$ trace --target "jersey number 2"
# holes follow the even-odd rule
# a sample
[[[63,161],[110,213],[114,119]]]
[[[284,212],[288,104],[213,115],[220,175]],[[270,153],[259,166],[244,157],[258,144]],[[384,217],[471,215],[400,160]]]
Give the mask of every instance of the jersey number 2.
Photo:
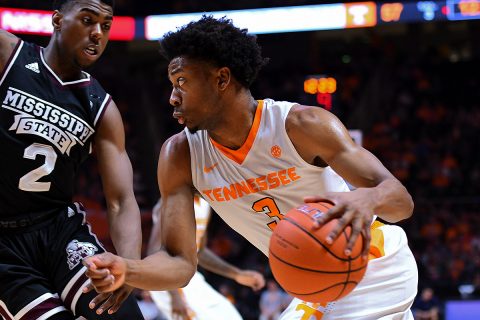
[[[267,215],[274,220],[266,224],[272,230],[274,230],[278,222],[279,221],[283,219],[283,214],[281,214],[279,209],[273,198],[269,197],[265,197],[253,203],[252,208],[254,211],[258,213],[262,213]]]
[[[38,155],[43,155],[45,158],[45,163],[41,166],[29,172],[20,178],[18,188],[25,191],[36,192],[40,192],[49,191],[52,182],[38,182],[38,180],[45,176],[49,174],[53,171],[57,159],[57,155],[55,151],[52,146],[35,143],[25,149],[24,154],[24,158],[29,159],[35,160]]]

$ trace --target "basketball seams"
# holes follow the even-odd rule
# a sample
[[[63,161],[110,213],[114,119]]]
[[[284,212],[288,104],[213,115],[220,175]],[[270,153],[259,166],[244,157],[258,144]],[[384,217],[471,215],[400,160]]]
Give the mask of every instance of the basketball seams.
[[[307,230],[305,228],[294,221],[287,216],[281,221],[285,221],[295,226],[301,230],[305,233],[316,242],[322,246],[327,252],[337,259],[345,262],[353,259],[357,259],[360,255],[356,256],[357,257],[342,258],[338,256],[334,253],[325,245],[317,238],[314,236]]]
[[[323,203],[317,202],[319,203],[312,203],[310,204],[315,204],[316,209],[320,209],[316,206],[320,206],[326,209],[327,211],[333,207],[333,202],[331,207],[329,207]],[[316,219],[310,215],[297,209],[296,210],[297,212],[307,217],[312,221],[315,221]],[[349,236],[345,231],[345,229],[342,231],[344,235],[347,242],[349,241]],[[359,255],[352,257],[350,258],[354,260],[357,259],[360,255],[359,253]],[[324,248],[330,253],[332,252],[327,248],[321,243]],[[288,216],[284,218],[286,219],[284,220],[288,220]],[[334,256],[339,259],[342,259],[338,257],[332,254]],[[327,213],[322,211],[323,214]],[[330,204],[330,202],[327,203]],[[288,221],[293,221],[291,220],[290,220]],[[305,231],[306,230],[302,229],[303,230]],[[343,260],[341,261],[346,261],[344,260]]]
[[[304,213],[297,210],[297,212],[298,212],[309,218],[310,220],[315,221],[315,220],[316,219],[309,215]],[[349,241],[349,237],[347,233],[345,232],[345,228],[343,231],[347,243]],[[360,257],[361,253],[356,256],[351,257],[352,260],[354,260]],[[281,220],[285,220],[292,221],[288,216]],[[331,253],[329,249],[323,246],[323,243],[320,242],[321,245],[330,253]],[[301,229],[304,231],[308,233],[310,233],[304,229]],[[339,258],[337,259],[341,259],[343,258],[340,258],[334,255],[334,257]],[[317,239],[316,236],[315,239]],[[347,260],[346,258],[345,261]],[[345,260],[341,260],[343,261]]]
[[[327,290],[329,290],[336,287],[340,285],[346,285],[351,284],[356,286],[358,283],[359,282],[351,281],[347,283],[343,282],[340,282],[330,286],[322,289],[322,290],[315,291],[308,293],[300,293],[292,291],[286,290],[289,294],[300,296],[311,295],[321,293]],[[336,299],[332,299],[332,301],[339,299],[337,297]]]
[[[360,271],[366,268],[366,265],[361,267],[357,269],[351,269],[351,264],[349,261],[349,268],[345,270],[341,271],[331,271],[312,269],[296,265],[284,260],[277,255],[271,250],[269,250],[269,254],[273,256],[274,258],[287,265],[301,270],[318,273],[329,274],[340,274],[356,272]]]
[[[325,239],[330,232],[335,229],[337,221],[333,218],[319,228],[313,227],[315,221],[329,210],[334,204],[318,202],[320,203],[307,203],[291,209],[274,231],[270,241],[269,252],[270,267],[274,276],[285,291],[299,299],[311,302],[331,302],[340,299],[348,294],[359,284],[367,269],[368,262],[360,261],[361,255],[359,251],[361,242],[356,242],[353,250],[355,257],[344,255],[344,247],[352,238],[353,227],[350,225],[343,228],[333,244],[327,244]]]
[[[347,244],[350,239],[350,234],[349,236],[346,232],[346,229],[345,229],[341,232],[344,234]],[[352,256],[354,257],[350,256],[349,259],[350,260],[354,260],[358,259],[361,255],[362,252],[361,252],[356,256]],[[364,240],[362,235],[359,235],[363,238],[361,239]],[[350,228],[353,228],[353,226],[350,226]],[[357,240],[358,242],[358,237]],[[362,244],[363,246],[363,241]]]
[[[345,290],[350,277],[351,266],[352,262],[351,261],[351,257],[348,258],[350,258],[348,262],[348,268],[349,272],[347,274],[347,278],[343,288],[339,294],[336,298],[335,300],[339,299],[342,295]],[[343,229],[342,234],[343,234],[345,238],[347,243],[349,242],[349,235],[347,234],[345,229]]]

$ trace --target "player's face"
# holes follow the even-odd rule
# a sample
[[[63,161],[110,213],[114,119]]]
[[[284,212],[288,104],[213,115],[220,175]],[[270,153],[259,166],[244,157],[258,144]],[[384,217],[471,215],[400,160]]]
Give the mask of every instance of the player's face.
[[[74,64],[81,68],[85,68],[93,64],[102,54],[108,42],[109,34],[113,19],[113,11],[112,7],[103,3],[99,0],[78,0],[72,7],[65,9],[60,15],[58,35],[60,40],[61,53],[72,57]]]
[[[170,98],[170,103],[174,108],[173,117],[177,119],[180,124],[184,124],[192,133],[200,129],[208,129],[213,128],[220,120],[221,105],[220,100],[221,94],[218,89],[218,85],[217,68],[208,63],[183,57],[176,57],[170,63],[168,69],[168,75],[173,87]]]

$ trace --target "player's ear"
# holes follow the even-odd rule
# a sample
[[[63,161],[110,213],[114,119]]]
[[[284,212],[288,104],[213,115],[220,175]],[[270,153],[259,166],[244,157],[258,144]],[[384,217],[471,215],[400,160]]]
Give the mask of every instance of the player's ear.
[[[219,69],[218,68],[217,75],[218,83],[218,87],[220,91],[224,91],[227,87],[230,82],[231,78],[231,73],[229,68],[227,67],[223,67]]]
[[[57,10],[55,10],[52,15],[52,24],[55,31],[59,31],[61,28],[61,23],[63,18],[63,14]]]

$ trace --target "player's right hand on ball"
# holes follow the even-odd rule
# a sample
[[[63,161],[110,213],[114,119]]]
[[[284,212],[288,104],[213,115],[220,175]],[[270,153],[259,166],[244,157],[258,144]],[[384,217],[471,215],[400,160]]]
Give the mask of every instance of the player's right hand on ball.
[[[369,251],[371,236],[371,231],[370,229],[377,203],[375,201],[374,188],[359,188],[350,192],[328,192],[322,195],[304,197],[305,203],[326,201],[335,205],[325,213],[316,219],[318,229],[332,219],[337,219],[337,224],[326,238],[327,244],[332,244],[338,237],[346,227],[350,225],[352,227],[352,231],[345,249],[345,255],[350,256],[353,247],[358,237],[362,234],[365,239],[362,254],[362,259],[367,259]]]
[[[83,264],[87,267],[86,276],[91,279],[90,289],[93,287],[98,293],[113,292],[124,284],[127,268],[127,264],[125,259],[110,253],[104,253],[88,257],[83,260]],[[84,290],[84,292],[89,292],[89,287],[88,285]]]

